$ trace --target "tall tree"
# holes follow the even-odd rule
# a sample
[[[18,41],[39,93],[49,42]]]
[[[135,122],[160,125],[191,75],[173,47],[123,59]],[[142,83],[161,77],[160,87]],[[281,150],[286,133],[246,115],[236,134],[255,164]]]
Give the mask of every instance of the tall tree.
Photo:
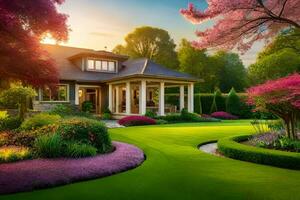
[[[179,46],[178,53],[178,57],[180,68],[181,71],[187,73],[194,75],[194,76],[204,80],[204,82],[200,84],[200,87],[199,87],[202,92],[213,92],[218,85],[219,84],[218,79],[219,70],[218,65],[215,65],[205,49],[201,50],[197,49],[192,46],[190,42],[183,38]]]
[[[241,51],[245,51],[249,49],[255,41],[260,40],[267,39],[276,35],[282,30],[286,28],[295,27],[300,28],[300,0],[207,0],[208,4],[208,8],[204,11],[199,10],[191,3],[187,9],[182,9],[181,12],[187,19],[194,23],[201,23],[207,20],[213,19],[215,23],[213,27],[206,30],[197,32],[197,34],[202,40],[193,43],[197,48],[219,47],[227,49],[232,49],[236,47]]]
[[[56,6],[62,4],[65,0],[37,0],[33,1],[7,0],[0,0],[0,79],[5,80],[21,80],[22,82],[36,86],[50,85],[58,82],[58,72],[53,61],[48,56],[40,47],[40,41],[46,34],[50,34],[54,38],[59,41],[63,41],[67,40],[68,32],[68,28],[66,24],[67,16],[58,12]]]
[[[173,40],[170,36],[168,32],[162,29],[147,26],[143,27],[136,28],[133,32],[128,34],[125,38],[125,42],[126,42],[125,46],[118,45],[114,48],[113,52],[118,53],[125,54],[133,58],[140,58],[142,57],[151,59],[159,64],[163,65],[172,69],[177,69],[179,65],[178,63],[177,56],[175,49],[176,46]]]
[[[283,33],[278,36],[268,45],[260,52],[255,63],[251,65],[248,69],[248,74],[250,82],[254,85],[257,84],[262,83],[268,80],[283,77],[295,72],[300,72],[300,29],[293,29]]]
[[[222,92],[228,92],[233,87],[239,92],[243,91],[247,84],[247,75],[246,70],[238,54],[224,51],[219,51],[213,55],[212,58],[217,66],[219,70],[219,75],[218,73],[219,81],[219,88],[220,88]]]

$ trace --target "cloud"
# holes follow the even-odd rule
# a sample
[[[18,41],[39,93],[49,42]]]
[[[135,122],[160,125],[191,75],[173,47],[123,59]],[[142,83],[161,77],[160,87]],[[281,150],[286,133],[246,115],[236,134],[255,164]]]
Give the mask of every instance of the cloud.
[[[102,32],[91,32],[88,34],[100,37],[115,37],[116,35],[112,33]]]

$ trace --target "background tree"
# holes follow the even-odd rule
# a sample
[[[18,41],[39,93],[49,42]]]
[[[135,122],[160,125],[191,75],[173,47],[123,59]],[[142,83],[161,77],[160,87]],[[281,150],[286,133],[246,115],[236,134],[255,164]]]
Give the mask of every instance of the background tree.
[[[126,45],[117,45],[112,52],[124,54],[129,56],[132,58],[140,58],[142,57],[151,59],[157,63],[165,66],[172,69],[178,69],[179,63],[178,65],[177,55],[175,51],[176,46],[173,40],[170,36],[168,32],[162,29],[147,26],[143,27],[136,28],[133,32],[128,34],[125,38]]]
[[[37,0],[33,1],[5,0],[0,0],[0,79],[5,80],[20,80],[25,83],[30,84],[35,86],[50,85],[58,82],[58,72],[54,63],[40,47],[40,41],[46,34],[50,34],[54,38],[59,41],[67,40],[68,33],[68,29],[66,25],[67,16],[63,14],[58,13],[56,6],[64,2],[64,0]]]
[[[225,106],[225,99],[222,94],[220,90],[218,89],[216,89],[215,93],[214,91],[214,96],[213,101],[210,112],[211,113],[219,111],[225,111],[226,107]]]
[[[218,70],[218,74],[217,75],[219,79],[219,88],[220,88],[222,92],[227,92],[233,87],[239,92],[243,91],[246,86],[247,82],[247,75],[246,70],[238,54],[224,51],[219,51],[212,56],[213,62]]]
[[[197,48],[219,47],[227,49],[232,49],[236,47],[241,51],[245,51],[249,49],[255,41],[260,40],[267,39],[276,35],[285,28],[296,27],[300,28],[300,0],[207,0],[208,4],[208,8],[204,11],[199,10],[191,3],[187,9],[182,9],[181,12],[187,19],[194,23],[201,23],[212,18],[216,24],[211,28],[207,29],[204,31],[198,31],[196,35],[202,39],[198,42],[194,42],[194,46],[199,47]]]
[[[213,92],[214,90],[218,85],[218,78],[217,74],[219,69],[217,68],[218,66],[213,63],[213,61],[206,51],[205,49],[201,50],[197,49],[192,46],[190,42],[185,39],[182,39],[178,50],[178,57],[180,69],[180,71],[191,74],[196,77],[204,80],[204,82],[200,84],[200,87],[199,87],[202,92]]]
[[[300,71],[300,33],[299,29],[292,29],[285,32],[276,37],[269,45],[264,48],[262,52],[260,52],[255,63],[249,66],[248,70],[248,74],[250,82],[253,85],[262,83],[267,80],[274,79],[286,76],[292,73]]]
[[[24,87],[20,85],[14,85],[8,89],[1,92],[0,95],[0,101],[2,105],[13,105],[13,104],[17,106],[19,110],[19,115],[18,117],[23,121],[25,117],[25,115],[27,111],[27,106],[29,102],[31,99],[32,98],[36,96],[36,93],[32,88],[28,87]]]
[[[248,96],[248,103],[256,106],[255,110],[261,111],[265,111],[270,112],[281,118],[285,122],[287,135],[290,138],[297,139],[296,132],[296,125],[299,121],[300,117],[300,74],[294,74],[289,76],[271,81],[265,83],[251,88],[247,90]]]

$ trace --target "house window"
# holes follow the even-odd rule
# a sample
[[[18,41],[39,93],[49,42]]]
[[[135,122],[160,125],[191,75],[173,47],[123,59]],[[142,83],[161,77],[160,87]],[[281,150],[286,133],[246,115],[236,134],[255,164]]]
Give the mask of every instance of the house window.
[[[114,61],[98,60],[92,59],[88,59],[87,64],[87,70],[96,71],[101,71],[106,72],[104,71],[111,72],[115,72],[116,70],[116,62]]]
[[[45,87],[45,88],[41,90],[41,101],[60,101],[58,102],[68,101],[68,85],[58,85],[56,91],[51,91],[49,87]]]

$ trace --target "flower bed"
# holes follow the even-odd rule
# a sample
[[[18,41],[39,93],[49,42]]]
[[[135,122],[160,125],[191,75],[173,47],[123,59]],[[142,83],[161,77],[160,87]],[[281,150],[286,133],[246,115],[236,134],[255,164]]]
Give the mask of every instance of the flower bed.
[[[117,142],[112,142],[116,149],[114,152],[93,157],[77,159],[41,159],[22,161],[14,163],[8,163],[0,165],[0,176],[0,194],[14,193],[18,192],[29,191],[40,188],[45,188],[72,183],[73,182],[91,179],[108,176],[134,168],[140,165],[144,160],[144,156],[143,151],[133,145]]]
[[[221,111],[219,112],[215,112],[211,114],[211,117],[219,119],[235,120],[239,118],[238,117],[226,112]]]
[[[255,147],[242,144],[238,143],[247,140],[252,136],[246,135],[238,136],[227,138],[222,139],[218,141],[218,150],[223,154],[228,157],[240,160],[252,162],[256,163],[270,165],[285,168],[296,169],[300,169],[300,153],[287,152],[283,151],[273,150]]]

